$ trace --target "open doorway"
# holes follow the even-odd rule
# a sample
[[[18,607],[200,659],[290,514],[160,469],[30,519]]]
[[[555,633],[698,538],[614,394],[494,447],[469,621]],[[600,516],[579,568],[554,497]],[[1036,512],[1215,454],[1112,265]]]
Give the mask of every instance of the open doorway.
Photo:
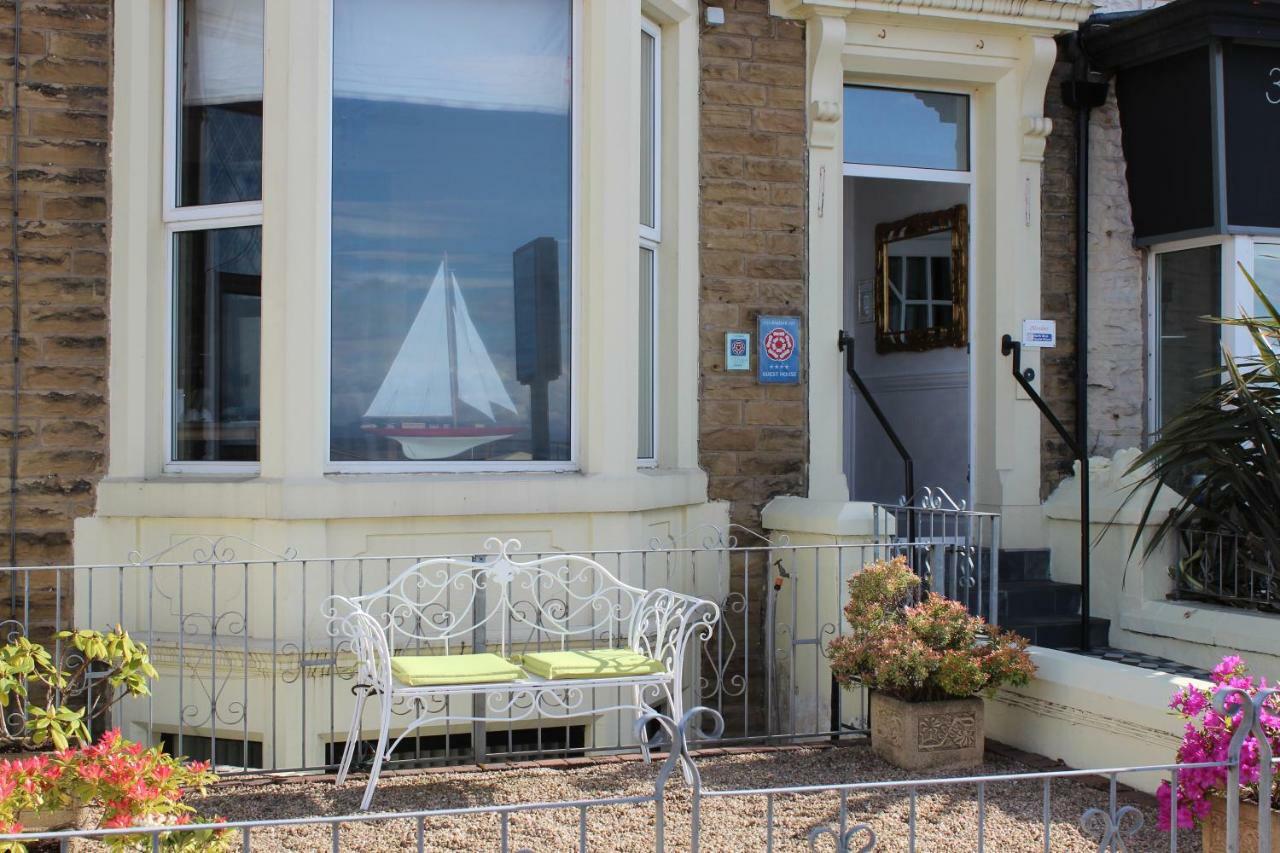
[[[942,488],[955,502],[971,501],[971,387],[968,327],[970,284],[968,274],[970,187],[968,182],[848,174],[860,170],[847,167],[844,183],[845,328],[853,333],[856,370],[915,463],[915,487]],[[862,395],[846,386],[846,444],[844,457],[851,500],[898,504],[905,491],[902,460]]]

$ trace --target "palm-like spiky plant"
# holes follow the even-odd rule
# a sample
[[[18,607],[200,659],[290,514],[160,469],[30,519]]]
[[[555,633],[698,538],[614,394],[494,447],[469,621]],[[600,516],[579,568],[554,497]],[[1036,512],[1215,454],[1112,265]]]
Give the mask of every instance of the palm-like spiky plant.
[[[1130,496],[1145,486],[1152,486],[1140,521],[1146,526],[1161,490],[1168,488],[1180,496],[1176,509],[1158,523],[1145,549],[1148,556],[1172,533],[1193,528],[1231,542],[1229,559],[1250,577],[1261,580],[1261,596],[1256,591],[1249,596],[1280,607],[1280,583],[1274,565],[1280,561],[1280,356],[1280,313],[1246,271],[1264,312],[1261,316],[1212,320],[1221,324],[1246,328],[1253,341],[1254,353],[1234,356],[1224,351],[1224,381],[1165,424],[1153,444],[1131,465],[1130,473],[1145,471]],[[1188,565],[1194,557],[1202,566],[1213,560],[1195,553],[1174,570],[1192,584],[1205,582],[1203,576],[1191,578]],[[1257,590],[1257,580],[1250,580],[1250,588]]]

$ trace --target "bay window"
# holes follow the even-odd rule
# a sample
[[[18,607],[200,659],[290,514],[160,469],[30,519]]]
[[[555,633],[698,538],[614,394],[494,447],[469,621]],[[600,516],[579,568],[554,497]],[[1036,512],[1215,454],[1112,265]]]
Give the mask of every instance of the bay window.
[[[1215,369],[1220,364],[1219,327],[1204,318],[1220,314],[1221,292],[1222,250],[1218,244],[1159,253],[1155,257],[1155,317],[1156,334],[1154,391],[1156,404],[1153,413],[1157,426],[1167,422],[1217,384]]]
[[[571,460],[574,148],[572,0],[430,0],[333,0],[332,175],[329,448],[334,467],[383,463],[403,467],[441,463],[550,463]]]
[[[164,215],[169,242],[171,347],[167,388],[169,404],[168,468],[255,466],[259,456],[261,303],[263,54],[263,0],[181,0],[169,6],[171,42],[175,47],[167,80]]]

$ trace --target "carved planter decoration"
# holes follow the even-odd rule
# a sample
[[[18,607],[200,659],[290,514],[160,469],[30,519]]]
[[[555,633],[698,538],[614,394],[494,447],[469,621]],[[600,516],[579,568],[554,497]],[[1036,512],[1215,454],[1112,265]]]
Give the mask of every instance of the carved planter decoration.
[[[1203,821],[1202,828],[1203,850],[1207,853],[1223,853],[1227,850],[1226,813],[1226,801],[1221,798],[1214,798],[1211,802],[1211,812]],[[1252,853],[1259,850],[1258,827],[1258,809],[1255,803],[1241,802],[1239,814],[1239,842],[1236,848],[1243,853]],[[1280,853],[1280,813],[1273,809],[1271,813],[1271,853]]]
[[[981,698],[971,698],[930,702],[909,703],[873,691],[871,698],[871,734],[873,751],[883,759],[900,768],[910,770],[973,766],[981,763],[984,749],[984,704]]]

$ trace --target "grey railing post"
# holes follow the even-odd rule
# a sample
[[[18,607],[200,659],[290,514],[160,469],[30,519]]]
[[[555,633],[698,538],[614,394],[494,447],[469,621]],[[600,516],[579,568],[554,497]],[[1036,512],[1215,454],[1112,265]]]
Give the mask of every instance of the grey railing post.
[[[476,621],[472,633],[473,654],[485,653],[487,646],[486,617],[487,611],[487,586],[483,567],[472,569],[475,576],[476,596],[473,611],[473,617]],[[484,763],[487,757],[487,731],[484,719],[487,700],[487,694],[482,692],[472,694],[472,713],[471,740],[473,763],[479,765]],[[475,555],[473,561],[480,563],[486,558],[482,555]]]

